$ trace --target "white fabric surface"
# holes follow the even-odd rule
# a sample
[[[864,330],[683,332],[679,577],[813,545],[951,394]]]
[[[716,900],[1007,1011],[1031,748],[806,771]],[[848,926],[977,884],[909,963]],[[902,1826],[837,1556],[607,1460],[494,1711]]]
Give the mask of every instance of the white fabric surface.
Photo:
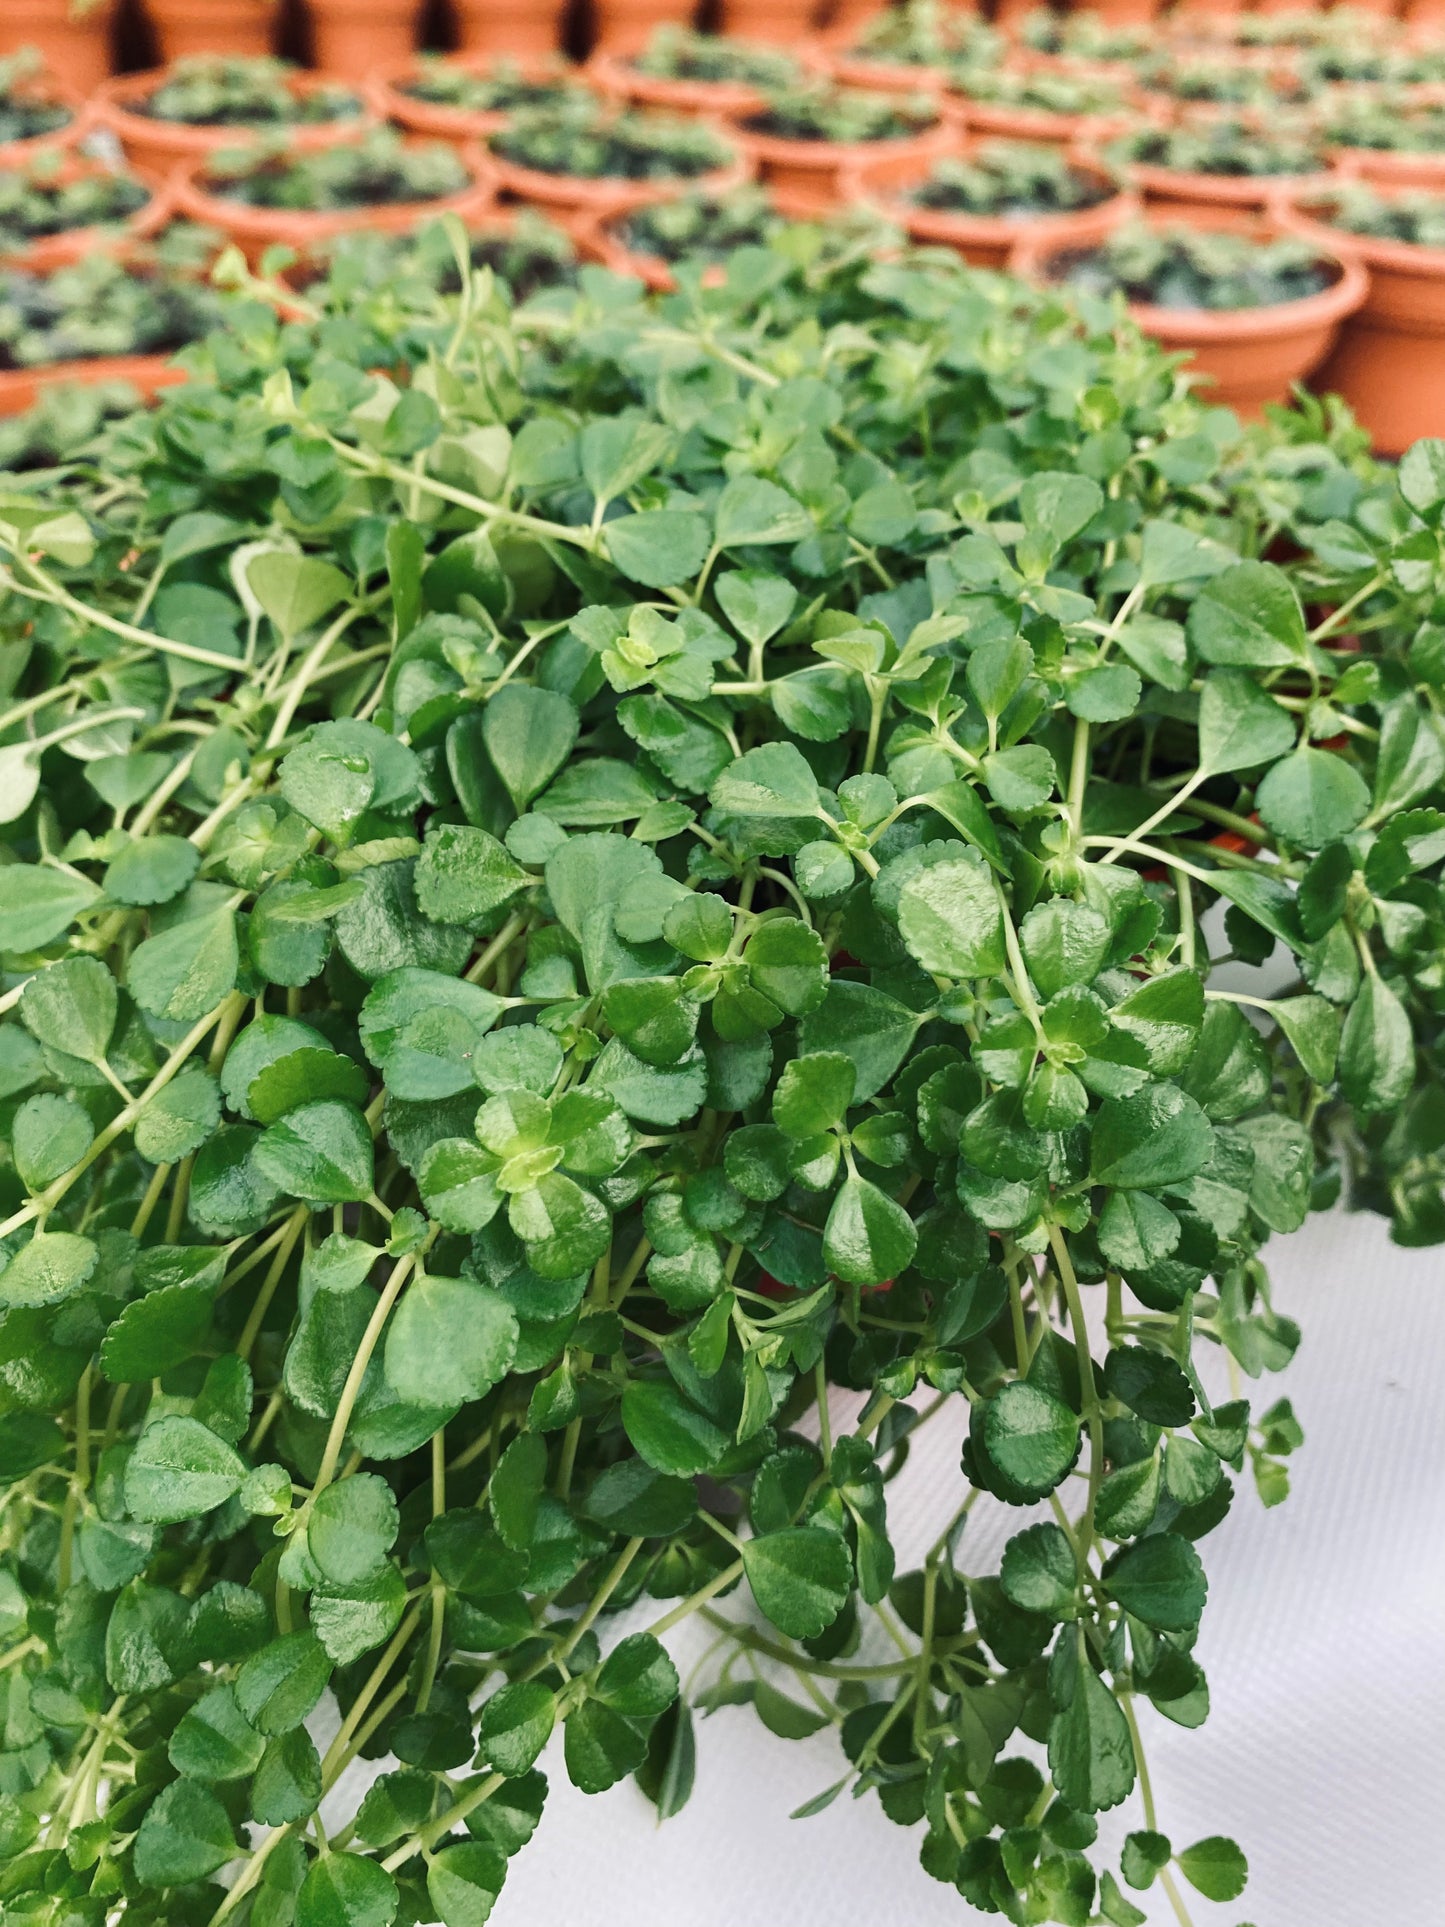
[[[1397,1252],[1377,1219],[1328,1216],[1269,1248],[1277,1308],[1301,1320],[1305,1340],[1291,1370],[1251,1388],[1257,1412],[1287,1392],[1307,1432],[1287,1503],[1267,1514],[1243,1481],[1230,1517],[1203,1547],[1213,1589],[1198,1653],[1210,1677],[1214,1711],[1202,1731],[1187,1733],[1156,1717],[1145,1730],[1162,1826],[1179,1847],[1213,1832],[1233,1833],[1250,1857],[1251,1883],[1241,1901],[1222,1907],[1188,1896],[1198,1927],[1439,1927],[1444,1917],[1435,1854],[1426,1847],[1445,1804],[1445,1252]],[[697,1786],[688,1809],[662,1827],[631,1784],[590,1800],[569,1787],[556,1748],[545,1760],[552,1786],[539,1834],[512,1864],[493,1927],[940,1927],[982,1917],[924,1874],[915,1859],[920,1832],[890,1825],[873,1797],[841,1799],[816,1819],[791,1823],[788,1812],[840,1777],[843,1759],[830,1732],[802,1744],[774,1740],[748,1708],[726,1709],[699,1726]],[[890,1514],[905,1552],[921,1552],[955,1504],[958,1435],[941,1417],[921,1435],[910,1464],[890,1490]],[[981,1531],[965,1541],[960,1563],[982,1571],[994,1548]],[[1151,1924],[1173,1920],[1158,1888],[1144,1898]],[[671,1642],[681,1662],[701,1648],[680,1633]],[[1135,1799],[1113,1831],[1141,1824]]]

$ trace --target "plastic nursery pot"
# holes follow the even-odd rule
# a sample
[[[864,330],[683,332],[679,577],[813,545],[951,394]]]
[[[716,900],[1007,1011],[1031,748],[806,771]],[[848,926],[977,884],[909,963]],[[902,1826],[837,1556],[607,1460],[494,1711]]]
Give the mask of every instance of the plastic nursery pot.
[[[73,148],[94,123],[90,105],[71,89],[44,73],[17,84],[13,94],[38,104],[63,109],[67,117],[60,125],[46,132],[0,145],[0,169],[24,169],[33,158],[51,152]]]
[[[174,215],[174,202],[168,183],[141,179],[150,198],[125,219],[113,225],[78,227],[40,236],[18,249],[0,255],[0,265],[37,274],[47,274],[82,261],[95,251],[120,242],[147,239],[159,233]],[[85,177],[109,177],[113,171],[94,159],[78,153],[65,156],[52,181],[59,187]]]
[[[755,86],[739,81],[706,81],[650,75],[637,69],[630,54],[618,52],[595,53],[585,69],[585,79],[609,99],[627,101],[660,110],[697,117],[739,117],[762,110],[766,103],[765,94]]]
[[[83,14],[72,14],[70,0],[6,0],[0,15],[0,59],[28,47],[38,52],[48,73],[83,96],[88,94],[112,72],[113,30],[118,0],[102,0]]]
[[[466,223],[493,208],[496,184],[489,156],[474,148],[463,155],[472,177],[466,187],[452,194],[421,201],[389,203],[320,210],[282,209],[256,206],[225,196],[210,179],[206,161],[177,173],[173,186],[176,213],[221,231],[240,248],[253,266],[270,246],[281,244],[303,256],[322,242],[348,232],[365,230],[395,235],[409,233],[426,222],[447,213],[455,213]]]
[[[814,0],[720,0],[718,12],[718,31],[731,36],[786,45],[795,45],[808,38],[820,10]]]
[[[1191,372],[1206,378],[1205,399],[1232,408],[1245,418],[1258,418],[1267,404],[1287,402],[1292,387],[1325,361],[1343,321],[1363,303],[1369,286],[1363,268],[1335,245],[1321,251],[1339,267],[1338,277],[1330,287],[1301,299],[1236,311],[1182,310],[1141,303],[1129,303],[1129,314],[1141,331],[1170,351],[1191,354]],[[1016,247],[1009,263],[1011,271],[1039,286],[1057,283],[1064,256],[1075,250],[1048,237],[1026,237]],[[1276,221],[1237,210],[1183,212],[1192,227],[1252,234],[1262,240],[1278,239],[1284,231]]]
[[[867,164],[875,185],[884,186],[926,170],[935,161],[959,150],[961,131],[953,119],[945,116],[933,127],[916,135],[867,143],[794,140],[751,131],[744,125],[738,126],[737,135],[782,214],[807,220],[827,213],[845,202],[844,178],[855,168]]]
[[[199,54],[253,56],[269,53],[276,10],[273,0],[146,0],[146,12],[156,32],[162,59],[167,62]]]
[[[377,67],[403,59],[416,45],[419,9],[417,0],[307,0],[314,65],[329,77],[361,81]]]
[[[591,8],[593,27],[592,51],[626,51],[644,46],[657,27],[667,24],[690,25],[697,10],[695,0],[593,0]]]
[[[1445,151],[1425,152],[1338,146],[1328,150],[1339,171],[1357,176],[1375,185],[1385,187],[1416,187],[1445,192]]]
[[[1117,112],[1097,114],[1066,114],[1033,107],[976,99],[959,90],[946,96],[949,103],[962,118],[970,132],[985,133],[1018,140],[1062,143],[1072,146],[1097,146],[1146,122],[1161,119],[1165,110],[1136,90],[1129,89],[1130,101]]]
[[[1021,239],[1046,240],[1060,248],[1084,248],[1105,238],[1116,225],[1140,212],[1137,196],[1117,189],[1110,174],[1088,152],[1070,153],[1071,164],[1112,191],[1093,206],[1072,211],[1026,215],[989,216],[919,205],[903,194],[926,178],[928,168],[919,168],[910,176],[879,182],[867,159],[850,167],[842,178],[844,204],[862,203],[872,207],[893,225],[903,228],[915,243],[950,248],[974,266],[1003,270]],[[970,142],[965,145],[964,156],[978,143]]]
[[[1126,163],[1124,171],[1129,182],[1149,206],[1157,205],[1164,214],[1221,208],[1261,212],[1272,206],[1280,193],[1317,191],[1338,177],[1333,169],[1301,176],[1238,176],[1191,172],[1142,163]]]
[[[834,81],[839,84],[895,93],[924,93],[935,96],[943,94],[948,85],[948,75],[944,69],[927,65],[872,57],[857,47],[862,30],[856,26],[845,35],[832,30],[814,43],[812,61]]]
[[[676,291],[677,284],[671,263],[661,256],[639,252],[629,245],[622,231],[622,225],[628,218],[629,210],[602,216],[577,216],[569,226],[580,255],[605,267],[613,273],[636,277],[652,292],[669,293]],[[702,285],[706,287],[722,286],[727,271],[721,263],[715,263],[703,270]]]
[[[563,20],[568,8],[564,0],[455,0],[452,9],[457,25],[459,50],[464,56],[505,55],[528,58],[556,53],[560,48]]]
[[[306,153],[362,138],[375,123],[369,111],[331,121],[291,124],[286,123],[206,125],[157,119],[144,111],[144,105],[169,75],[164,68],[120,77],[102,87],[95,103],[97,121],[115,135],[128,161],[160,172],[201,161],[214,152],[262,141],[280,141],[289,152]],[[324,76],[293,72],[283,82],[297,96],[311,93],[329,84]]]
[[[136,390],[142,399],[150,402],[162,389],[186,381],[188,373],[165,355],[132,355],[58,363],[31,369],[0,371],[0,418],[20,414],[36,405],[46,390],[73,384],[88,386],[124,382]]]
[[[606,216],[686,193],[723,194],[753,178],[753,166],[733,126],[718,123],[717,131],[738,150],[726,165],[700,175],[643,180],[614,177],[586,177],[552,173],[511,162],[491,149],[488,154],[499,189],[550,213]]]
[[[1271,210],[1284,229],[1315,245],[1357,262],[1368,274],[1369,289],[1365,301],[1345,322],[1329,356],[1316,377],[1320,390],[1342,394],[1382,455],[1397,456],[1418,438],[1445,435],[1445,250],[1359,234],[1328,225],[1317,211],[1318,196],[1280,196]]]
[[[362,90],[369,106],[376,118],[390,121],[412,133],[461,144],[483,140],[502,129],[512,117],[509,109],[478,110],[432,102],[407,91],[407,83],[423,71],[416,55],[412,55],[375,71]],[[582,70],[569,65],[556,54],[541,53],[523,56],[489,55],[444,62],[445,66],[485,77],[502,59],[526,81],[582,84]]]

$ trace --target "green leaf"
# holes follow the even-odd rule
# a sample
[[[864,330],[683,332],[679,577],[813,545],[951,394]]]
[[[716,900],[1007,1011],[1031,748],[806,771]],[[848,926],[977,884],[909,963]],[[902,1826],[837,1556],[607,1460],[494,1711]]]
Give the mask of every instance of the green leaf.
[[[399,1906],[399,1891],[393,1877],[377,1862],[349,1853],[332,1851],[312,1862],[295,1900],[295,1927],[390,1927]]]
[[[125,1501],[133,1517],[155,1523],[172,1523],[201,1516],[238,1492],[248,1469],[238,1452],[193,1418],[170,1414],[145,1428],[128,1461],[125,1474]]]
[[[646,1463],[661,1472],[687,1478],[707,1470],[719,1460],[732,1441],[730,1432],[692,1401],[669,1379],[632,1379],[624,1389],[621,1401],[621,1417],[628,1439]]]
[[[429,829],[415,873],[416,900],[423,914],[434,921],[477,928],[533,881],[529,875],[496,839],[483,829],[463,824],[441,824]]]
[[[444,614],[455,614],[462,605],[462,597],[470,597],[498,620],[507,613],[508,582],[489,534],[480,527],[454,538],[425,566],[420,587],[429,609]]]
[[[146,1887],[170,1887],[203,1880],[237,1855],[238,1850],[231,1822],[218,1798],[187,1779],[177,1779],[160,1793],[148,1810],[136,1836],[131,1858],[135,1876]]]
[[[530,1546],[536,1527],[539,1504],[545,1484],[548,1462],[545,1441],[535,1435],[524,1433],[515,1437],[502,1454],[488,1484],[488,1504],[499,1535],[508,1546],[518,1550]]]
[[[713,591],[730,624],[749,642],[761,647],[783,628],[796,607],[798,593],[785,578],[760,570],[730,570],[714,578]]]
[[[134,1129],[134,1145],[139,1154],[154,1164],[173,1164],[197,1151],[219,1124],[221,1107],[216,1081],[204,1064],[188,1063],[141,1111]]]
[[[1354,829],[1369,811],[1370,792],[1361,774],[1338,754],[1303,745],[1269,769],[1256,792],[1256,803],[1263,822],[1285,841],[1303,849],[1316,850]]]
[[[952,978],[995,976],[1006,964],[1001,902],[991,875],[981,860],[961,857],[920,870],[906,880],[898,900],[898,926],[911,955],[925,971]]]
[[[269,1740],[251,1786],[251,1810],[253,1818],[265,1826],[282,1826],[305,1818],[316,1810],[322,1794],[321,1760],[315,1743],[305,1728],[298,1728]]]
[[[1198,1103],[1173,1085],[1150,1084],[1129,1097],[1104,1100],[1092,1131],[1092,1174],[1095,1182],[1126,1188],[1154,1189],[1183,1182],[1201,1171],[1213,1156],[1214,1134]]]
[[[1414,1041],[1408,1012],[1394,991],[1374,973],[1367,973],[1345,1019],[1339,1045],[1338,1070],[1340,1089],[1347,1102],[1366,1115],[1386,1112],[1405,1101],[1415,1077]],[[5,1278],[0,1276],[0,1298],[6,1293]]]
[[[827,955],[820,936],[802,922],[791,919],[772,919],[758,927],[748,942],[744,955],[754,989],[766,996],[788,1016],[799,1017],[818,1007],[826,995],[828,984]]]
[[[241,1713],[232,1687],[224,1684],[213,1688],[184,1715],[171,1737],[168,1752],[171,1764],[188,1779],[209,1783],[235,1780],[253,1772],[261,1759],[265,1743]]]
[[[641,1765],[647,1751],[646,1731],[596,1699],[587,1699],[569,1716],[564,1729],[564,1756],[569,1778],[580,1791],[589,1794],[604,1792]]]
[[[516,1349],[518,1327],[515,1313],[500,1295],[473,1280],[428,1276],[413,1281],[401,1298],[388,1329],[384,1353],[386,1378],[400,1396],[419,1405],[454,1408],[483,1396],[507,1373]]]
[[[366,1653],[384,1644],[396,1629],[406,1610],[407,1588],[400,1572],[390,1564],[369,1578],[344,1587],[314,1591],[311,1603],[311,1626],[330,1658],[339,1665],[349,1665]]]
[[[43,1045],[95,1065],[103,1062],[117,1021],[118,995],[114,978],[97,957],[77,955],[65,957],[44,969],[26,983],[19,1003],[19,1014],[27,1030]],[[0,877],[12,874],[1,870]]]
[[[503,1854],[479,1842],[467,1841],[445,1847],[431,1859],[427,1869],[427,1894],[443,1927],[484,1927],[506,1878],[507,1863]]]
[[[774,742],[750,751],[733,763],[713,784],[709,798],[715,808],[739,817],[808,817],[820,814],[820,793],[815,775],[800,751],[792,743]]]
[[[877,1285],[897,1277],[911,1261],[917,1245],[917,1231],[907,1211],[874,1184],[850,1172],[835,1196],[823,1234],[824,1257],[834,1274],[847,1283]]]
[[[235,983],[239,961],[234,914],[226,908],[188,919],[142,941],[131,954],[126,975],[127,987],[141,1009],[158,1018],[191,1023],[213,1010]]]
[[[743,474],[730,480],[719,495],[714,510],[714,538],[718,549],[797,542],[814,533],[814,521],[806,509],[788,492],[762,477]]]
[[[1227,1902],[1237,1899],[1248,1882],[1248,1866],[1246,1857],[1236,1843],[1227,1837],[1213,1836],[1201,1840],[1180,1852],[1176,1858],[1181,1872],[1199,1892],[1212,1901]]]
[[[267,1128],[253,1152],[258,1170],[281,1192],[317,1206],[365,1201],[372,1193],[374,1156],[371,1132],[356,1106],[331,1099],[301,1105]]]
[[[1068,1704],[1054,1714],[1048,1730],[1048,1761],[1056,1790],[1068,1806],[1081,1813],[1096,1813],[1119,1805],[1133,1789],[1136,1773],[1132,1742],[1125,1717],[1116,1699],[1087,1662],[1079,1659],[1074,1669],[1075,1676]]]
[[[851,1058],[840,1052],[809,1052],[785,1065],[773,1097],[773,1117],[780,1128],[794,1138],[807,1139],[842,1124],[852,1100],[856,1081],[856,1068]]]
[[[326,1582],[345,1587],[368,1580],[384,1569],[398,1530],[399,1517],[395,1498],[385,1480],[372,1473],[359,1472],[326,1487],[314,1500],[307,1527],[308,1552]]]
[[[278,1638],[247,1658],[235,1680],[236,1697],[242,1714],[260,1732],[269,1736],[299,1727],[317,1705],[332,1673],[332,1662],[312,1631],[304,1630]]]
[[[351,592],[351,584],[338,568],[318,558],[279,551],[266,551],[252,558],[246,572],[247,582],[254,597],[288,643],[316,623]]]
[[[370,989],[359,1016],[359,1029],[365,1053],[381,1072],[391,1095],[408,1100],[433,1101],[476,1087],[475,1062],[478,1047],[506,1006],[498,996],[478,986],[433,970],[405,967],[383,975]]]
[[[76,1104],[57,1093],[39,1093],[25,1100],[14,1115],[11,1149],[16,1169],[29,1192],[36,1194],[79,1162],[94,1141],[94,1129],[87,1113]]]
[[[529,1770],[545,1746],[555,1723],[556,1709],[554,1693],[539,1681],[516,1681],[501,1688],[483,1706],[479,1732],[481,1755],[494,1770],[515,1778]]]
[[[1065,898],[1054,898],[1031,909],[1019,926],[1019,939],[1030,975],[1045,1000],[1068,986],[1091,983],[1104,963],[1111,941],[1109,926],[1096,910]]]
[[[103,882],[105,892],[114,902],[134,906],[151,906],[172,900],[189,886],[200,864],[200,851],[189,840],[175,835],[153,834],[127,844],[107,867]]]
[[[1018,1380],[1007,1383],[985,1409],[983,1438],[990,1459],[1007,1480],[1029,1499],[1044,1498],[1057,1487],[1072,1467],[1080,1451],[1080,1422],[1077,1414],[1049,1392],[1029,1382]]]
[[[1116,1555],[1104,1568],[1104,1581],[1114,1598],[1130,1613],[1147,1625],[1163,1631],[1189,1631],[1198,1625],[1207,1596],[1207,1582],[1197,1553],[1190,1542],[1175,1532],[1163,1532],[1146,1537]]]
[[[1253,668],[1283,667],[1302,660],[1307,648],[1303,613],[1292,582],[1276,565],[1248,560],[1223,571],[1204,586],[1192,601],[1186,626],[1188,639],[1197,654],[1209,662]]]
[[[1201,770],[1214,774],[1272,764],[1294,746],[1296,729],[1292,716],[1242,670],[1218,669],[1204,677],[1199,708],[1199,753]]]
[[[626,1717],[651,1719],[666,1711],[677,1698],[679,1683],[676,1667],[660,1642],[648,1633],[636,1633],[623,1638],[604,1661],[593,1686],[594,1695]]]
[[[1058,1622],[1076,1616],[1077,1571],[1072,1549],[1059,1526],[1043,1522],[1014,1536],[1005,1547],[999,1577],[1005,1596],[1021,1610],[1038,1614]]]
[[[853,1582],[852,1565],[845,1542],[835,1534],[815,1527],[790,1527],[745,1542],[742,1552],[744,1570],[758,1607],[776,1628],[793,1638],[814,1639],[834,1622],[848,1601]]]
[[[79,874],[45,865],[17,863],[0,866],[0,951],[21,955],[47,946],[102,897],[99,887]]]
[[[498,690],[487,703],[482,716],[482,730],[487,752],[519,814],[544,790],[567,761],[577,737],[580,722],[574,705],[563,695],[554,690],[513,682]]]
[[[78,1292],[90,1277],[100,1258],[96,1244],[90,1239],[69,1232],[38,1233],[18,1251],[0,1273],[0,1308],[46,1306],[56,1304]]]
[[[605,524],[606,546],[613,562],[630,580],[658,589],[687,584],[696,575],[708,551],[710,538],[705,518],[686,510],[656,509],[612,520]]]

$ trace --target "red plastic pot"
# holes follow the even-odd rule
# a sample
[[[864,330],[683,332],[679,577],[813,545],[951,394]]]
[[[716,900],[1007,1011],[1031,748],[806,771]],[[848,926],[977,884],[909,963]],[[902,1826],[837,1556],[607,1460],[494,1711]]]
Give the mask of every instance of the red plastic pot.
[[[174,215],[174,201],[168,185],[142,180],[151,197],[122,223],[65,230],[36,239],[2,258],[7,266],[36,274],[45,274],[79,263],[100,248],[116,245],[117,241],[141,240],[156,235]],[[65,156],[53,179],[57,187],[81,178],[107,176],[113,171],[95,160],[78,153]]]
[[[146,11],[155,29],[164,62],[199,55],[257,56],[270,53],[276,10],[272,0],[146,0]]]
[[[959,150],[962,136],[956,121],[945,115],[934,128],[904,138],[865,143],[792,140],[749,130],[744,122],[737,125],[737,137],[756,166],[760,179],[769,189],[780,212],[796,218],[817,218],[845,201],[844,178],[859,166],[868,165],[874,184],[882,187],[925,170],[936,160]]]
[[[1088,246],[1106,237],[1120,221],[1138,214],[1140,204],[1133,194],[1115,191],[1092,207],[1067,212],[1035,216],[983,216],[924,206],[900,197],[898,190],[913,187],[926,177],[928,170],[922,167],[909,176],[879,182],[866,160],[851,168],[843,178],[844,203],[870,205],[919,244],[951,248],[976,267],[1004,269],[1014,249],[1023,238],[1054,241],[1060,249]],[[1070,156],[1074,165],[1112,188],[1112,179],[1091,155],[1082,152]],[[970,141],[964,149],[965,156],[980,143]]]
[[[453,0],[453,10],[457,23],[459,52],[468,57],[504,55],[529,58],[558,53],[568,0]]]
[[[494,204],[496,181],[489,157],[475,148],[466,156],[472,177],[468,186],[452,194],[428,200],[325,210],[295,210],[252,206],[215,190],[208,178],[206,161],[179,171],[173,179],[176,212],[221,231],[236,243],[254,266],[269,246],[283,245],[303,256],[319,244],[345,233],[361,230],[402,235],[445,213],[456,213],[464,222],[488,212]]]
[[[94,90],[112,71],[113,33],[118,0],[101,0],[84,14],[72,15],[69,0],[6,0],[0,15],[0,58],[8,57],[27,47],[39,53],[48,73],[83,96]]]
[[[152,400],[161,389],[186,381],[188,374],[166,355],[132,355],[57,363],[31,369],[0,371],[0,417],[14,416],[35,406],[47,389],[74,384],[90,386],[123,381],[135,388],[144,400]]]
[[[1345,321],[1333,349],[1316,378],[1318,388],[1342,395],[1383,455],[1397,456],[1419,437],[1445,436],[1445,250],[1356,234],[1327,225],[1312,208],[1311,197],[1278,198],[1273,212],[1287,232],[1358,262],[1368,275],[1369,291],[1363,304]]]
[[[501,130],[511,118],[509,110],[474,110],[431,102],[405,91],[405,82],[420,70],[416,55],[376,71],[362,91],[375,117],[392,122],[412,133],[459,144],[482,141]],[[503,58],[528,81],[583,84],[583,72],[553,53],[518,56],[479,56],[445,63],[479,75],[488,74]]]
[[[98,122],[114,134],[131,163],[163,171],[200,162],[217,151],[281,137],[288,152],[305,153],[360,139],[376,122],[366,110],[350,118],[285,126],[203,126],[157,119],[139,109],[168,76],[165,69],[127,75],[106,84],[98,93],[95,109]],[[286,85],[299,96],[329,84],[322,76],[292,72]]]
[[[1359,263],[1333,248],[1326,251],[1340,268],[1332,286],[1303,299],[1232,312],[1173,310],[1149,304],[1130,304],[1129,314],[1143,332],[1167,349],[1192,355],[1192,371],[1209,382],[1206,399],[1231,407],[1245,417],[1258,417],[1267,404],[1287,402],[1292,386],[1317,369],[1330,353],[1342,322],[1365,302],[1368,280]],[[1048,238],[1021,240],[1010,259],[1012,272],[1046,287],[1056,281],[1059,256],[1069,251]],[[1181,211],[1192,226],[1255,234],[1262,239],[1275,239],[1284,231],[1276,221],[1236,210]]]
[[[550,173],[511,162],[491,149],[488,153],[499,189],[549,211],[603,217],[687,193],[722,194],[750,180],[754,167],[733,127],[720,125],[718,130],[740,150],[728,164],[705,174],[645,181],[628,179],[581,177]]]
[[[400,60],[416,47],[419,18],[418,0],[307,0],[314,65],[331,77],[354,81],[364,80],[376,67]]]

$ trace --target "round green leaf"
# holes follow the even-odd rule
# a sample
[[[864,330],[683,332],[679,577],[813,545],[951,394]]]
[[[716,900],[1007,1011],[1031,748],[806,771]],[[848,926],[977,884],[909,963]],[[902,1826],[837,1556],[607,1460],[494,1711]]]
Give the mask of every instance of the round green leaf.
[[[555,1723],[556,1706],[553,1691],[538,1681],[516,1681],[492,1695],[483,1708],[480,1725],[481,1753],[494,1770],[512,1777],[528,1772],[546,1744]]]
[[[1080,1421],[1077,1414],[1050,1393],[1020,1379],[1006,1385],[987,1406],[983,1437],[990,1459],[1007,1480],[1028,1500],[1044,1498],[1059,1485],[1077,1459],[1080,1448]]]
[[[443,1927],[485,1927],[506,1876],[505,1855],[479,1842],[469,1841],[446,1847],[432,1859],[427,1871],[427,1893]]]
[[[205,1879],[237,1854],[238,1849],[229,1817],[217,1797],[187,1779],[178,1779],[162,1791],[145,1815],[135,1840],[132,1862],[136,1878],[147,1887],[170,1887]]]
[[[390,1927],[399,1903],[399,1893],[393,1877],[377,1862],[347,1852],[329,1852],[312,1863],[297,1895],[295,1911],[296,1927]]]
[[[269,1127],[261,1138],[254,1153],[258,1170],[280,1191],[317,1206],[364,1201],[372,1192],[374,1155],[371,1134],[359,1109],[334,1099],[303,1104]]]
[[[845,1542],[838,1535],[817,1527],[790,1527],[744,1543],[742,1554],[745,1573],[757,1604],[766,1617],[790,1638],[814,1639],[834,1621],[847,1602],[853,1583],[852,1561]]]
[[[475,1281],[429,1276],[414,1281],[401,1298],[388,1329],[384,1355],[386,1378],[402,1398],[429,1406],[456,1407],[485,1395],[509,1369],[516,1347],[518,1331],[515,1313],[500,1295]]]
[[[240,1489],[249,1468],[233,1448],[193,1418],[173,1414],[158,1420],[143,1431],[127,1463],[125,1475],[126,1505],[135,1518],[155,1523],[171,1523],[201,1516],[234,1495]]]

